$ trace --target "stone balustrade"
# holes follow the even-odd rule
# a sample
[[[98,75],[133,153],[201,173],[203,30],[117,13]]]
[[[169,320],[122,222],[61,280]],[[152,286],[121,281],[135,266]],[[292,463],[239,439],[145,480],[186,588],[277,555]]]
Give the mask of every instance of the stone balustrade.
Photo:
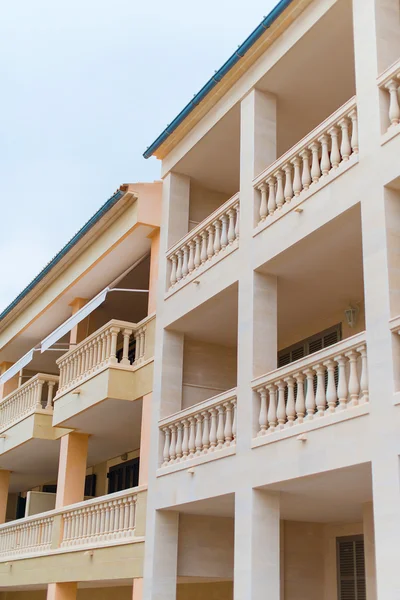
[[[239,238],[239,195],[236,194],[193,229],[167,252],[167,259],[170,264],[170,290],[189,278],[192,274],[197,274],[227,254],[228,250],[238,246]]]
[[[4,430],[33,412],[45,409],[51,412],[53,404],[53,399],[56,392],[59,381],[58,376],[39,373],[2,399],[0,403],[0,430]]]
[[[163,439],[163,467],[177,463],[183,462],[202,455],[211,454],[227,447],[235,445],[236,441],[236,389],[232,389],[181,411],[159,422],[159,426]]]
[[[400,105],[399,98],[400,76],[400,60],[398,60],[379,76],[377,82],[379,87],[387,96],[387,106],[385,109],[385,113],[386,123],[384,123],[384,127],[389,131],[395,131],[400,130]]]
[[[146,332],[149,318],[147,318],[138,324],[115,320],[109,322],[84,340],[57,360],[60,371],[60,383],[57,396],[63,394],[80,383],[87,378],[108,367],[117,365],[128,368],[135,368],[144,362],[146,354]],[[132,345],[133,340],[135,344],[132,352]]]
[[[368,402],[368,384],[367,351],[364,332],[363,332],[273,371],[253,381],[253,390],[257,393],[258,401],[257,405],[258,429],[257,436],[262,436],[272,432],[289,428],[308,421],[320,419],[332,414],[348,410],[352,407]]]
[[[68,550],[81,547],[99,547],[128,542],[138,538],[137,533],[138,517],[141,522],[141,529],[144,529],[145,515],[143,511],[145,507],[145,495],[142,500],[140,517],[138,513],[139,500],[140,494],[146,494],[146,488],[142,486],[93,499],[59,509],[0,525],[0,559],[10,558],[16,556],[29,556],[39,554],[48,554],[55,550]]]
[[[100,542],[119,540],[134,537],[135,533],[137,494],[134,489],[113,494],[104,497],[83,502],[63,512],[62,517],[63,522],[61,548],[85,545],[94,545]]]
[[[51,546],[54,518],[54,514],[48,515],[44,514],[19,520],[0,526],[0,557],[12,557],[20,555],[43,553],[49,550]]]
[[[355,96],[340,108],[271,165],[254,180],[254,187],[260,192],[259,196],[258,219],[260,225],[265,221],[277,216],[294,205],[298,204],[308,192],[311,193],[319,185],[328,181],[331,175],[335,173],[358,153],[357,107]]]

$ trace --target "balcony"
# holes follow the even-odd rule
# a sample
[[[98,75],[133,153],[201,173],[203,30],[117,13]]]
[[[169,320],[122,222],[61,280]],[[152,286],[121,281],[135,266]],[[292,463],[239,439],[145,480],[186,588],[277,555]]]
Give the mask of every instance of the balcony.
[[[167,252],[167,259],[170,265],[170,275],[168,293],[172,293],[197,277],[237,249],[239,244],[239,195],[236,194],[195,227]]]
[[[54,400],[54,412],[53,425],[69,423],[74,427],[84,426],[74,417],[105,401],[133,401],[151,392],[152,386],[155,322],[155,315],[143,319],[140,323],[112,320],[80,343],[57,361],[60,371],[60,385]],[[113,412],[116,406],[111,404],[108,408]]]
[[[234,388],[201,402],[159,421],[160,433],[162,437],[163,461],[159,474],[178,470],[227,456],[235,453],[236,435],[236,388]]]
[[[366,334],[362,332],[275,370],[254,380],[252,387],[257,396],[256,407],[256,416],[258,420],[258,430],[252,447],[276,441],[285,438],[299,435],[306,431],[327,426],[343,420],[351,419],[368,413],[368,380]]]
[[[388,141],[398,134],[400,130],[400,109],[399,98],[400,76],[400,58],[377,78],[377,84],[382,92],[382,98],[383,102],[382,111],[383,118],[382,127],[382,144]]]
[[[348,101],[265,170],[254,181],[254,188],[259,191],[258,221],[254,231],[256,235],[289,212],[293,211],[302,212],[301,204],[311,196],[348,170],[358,162],[357,106],[355,97]]]
[[[39,555],[58,554],[75,550],[105,547],[144,541],[145,506],[147,493],[145,488],[139,487],[126,490],[66,507],[8,523],[0,526],[0,562],[14,558],[31,558]]]

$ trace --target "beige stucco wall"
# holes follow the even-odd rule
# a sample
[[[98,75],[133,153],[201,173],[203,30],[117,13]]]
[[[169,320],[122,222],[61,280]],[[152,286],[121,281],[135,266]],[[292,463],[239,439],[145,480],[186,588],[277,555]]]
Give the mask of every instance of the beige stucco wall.
[[[209,582],[207,583],[190,583],[178,584],[177,589],[177,600],[232,600],[233,596],[233,582]]]
[[[184,348],[182,408],[185,408],[236,386],[237,368],[237,361],[236,348],[207,343],[185,338]]]
[[[189,229],[193,227],[196,222],[201,222],[228,199],[227,195],[201,186],[197,183],[191,180],[190,189],[189,220]]]

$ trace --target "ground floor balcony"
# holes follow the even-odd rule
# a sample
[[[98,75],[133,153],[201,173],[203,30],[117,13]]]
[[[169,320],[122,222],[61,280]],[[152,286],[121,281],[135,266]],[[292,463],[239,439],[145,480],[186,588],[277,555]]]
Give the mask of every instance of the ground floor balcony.
[[[109,322],[68,352],[57,361],[60,371],[60,384],[54,400],[54,408],[53,425],[85,429],[87,416],[93,417],[96,410],[102,412],[102,419],[107,412],[115,412],[116,403],[136,400],[151,392],[152,388],[154,345],[155,317],[151,316],[138,323],[113,320]]]
[[[141,576],[142,572],[143,549],[147,492],[145,487],[136,487],[69,506],[10,522],[0,526],[0,571],[2,575],[2,585],[15,585],[24,583],[37,584],[53,581],[51,573],[45,574],[46,569],[55,569],[76,581],[86,580],[85,565],[91,570],[90,561],[99,561],[103,563],[103,571],[97,578],[102,579],[113,578],[113,567],[117,576],[123,575],[132,577]],[[125,562],[129,559],[132,563],[129,576],[126,563],[122,571],[119,563],[124,555]],[[130,545],[130,550],[119,550],[117,547]]]

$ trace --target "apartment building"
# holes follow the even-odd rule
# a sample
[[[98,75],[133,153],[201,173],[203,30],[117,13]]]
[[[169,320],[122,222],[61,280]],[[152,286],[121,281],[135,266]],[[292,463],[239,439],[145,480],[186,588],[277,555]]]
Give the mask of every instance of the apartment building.
[[[400,600],[400,585],[397,573],[400,540],[399,285],[400,183],[399,148],[400,6],[397,0],[282,0],[145,153],[162,161],[163,192],[155,360],[143,596],[145,600],[176,600],[183,577],[194,598],[314,600]]]

